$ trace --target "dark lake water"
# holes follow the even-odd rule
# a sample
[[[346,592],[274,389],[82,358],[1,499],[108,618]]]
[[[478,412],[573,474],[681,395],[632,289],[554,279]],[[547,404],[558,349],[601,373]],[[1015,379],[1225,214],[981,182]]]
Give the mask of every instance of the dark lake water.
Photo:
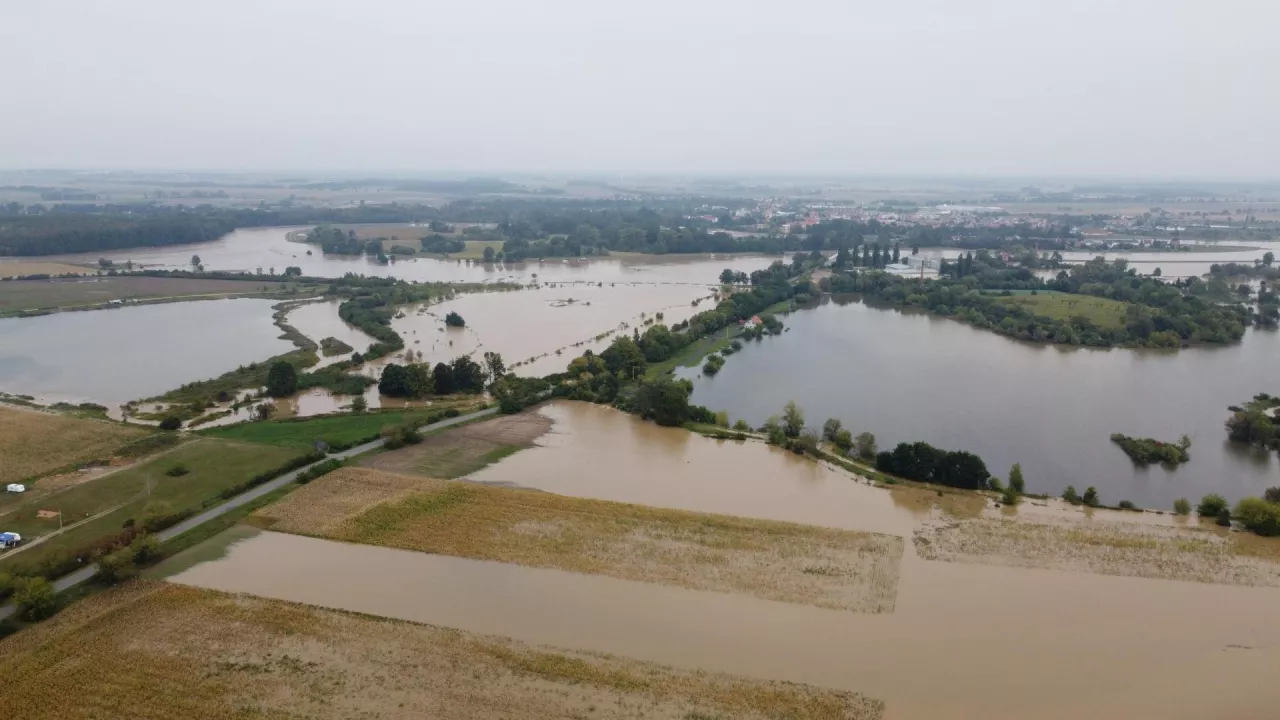
[[[1219,492],[1233,500],[1280,484],[1280,462],[1272,454],[1228,444],[1223,426],[1229,407],[1262,392],[1280,394],[1274,364],[1280,353],[1280,332],[1250,330],[1239,344],[1174,352],[1075,349],[1022,343],[948,319],[875,308],[847,299],[829,300],[786,317],[788,333],[749,344],[714,377],[700,377],[697,369],[683,369],[681,375],[696,379],[692,401],[758,426],[793,399],[805,409],[809,427],[819,428],[827,417],[838,417],[851,432],[873,431],[882,450],[899,442],[921,440],[946,448],[979,453],[993,473],[1005,479],[1013,462],[1022,463],[1029,491],[1059,494],[1066,485],[1096,486],[1108,505],[1127,499],[1147,507],[1169,509],[1175,499]],[[1138,469],[1108,438],[1114,432],[1173,441],[1185,433],[1192,438],[1191,461],[1171,471],[1158,466]]]

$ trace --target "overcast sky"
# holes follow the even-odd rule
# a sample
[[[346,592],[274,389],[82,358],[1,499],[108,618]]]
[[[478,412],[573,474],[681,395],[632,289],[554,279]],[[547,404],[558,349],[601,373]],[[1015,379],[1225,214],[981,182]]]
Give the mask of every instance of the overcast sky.
[[[1280,5],[1264,0],[773,0],[456,0],[219,0],[215,2],[3,0],[0,4],[0,65],[4,76],[0,121],[0,167],[13,168],[321,169],[498,172],[507,171],[706,172],[1269,178],[1280,176]]]

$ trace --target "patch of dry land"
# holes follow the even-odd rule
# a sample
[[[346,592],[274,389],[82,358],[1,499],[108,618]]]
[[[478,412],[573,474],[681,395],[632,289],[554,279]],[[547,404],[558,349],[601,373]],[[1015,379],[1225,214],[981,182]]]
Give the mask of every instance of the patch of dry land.
[[[0,264],[0,277],[15,277],[40,274],[55,275],[60,275],[72,273],[79,274],[87,274],[94,271],[84,267],[65,263],[47,262],[5,262]]]
[[[1085,572],[1100,574],[1252,586],[1280,586],[1280,539],[1259,537],[1248,533],[1230,532],[1196,519],[1187,519],[1181,525],[1158,523],[1118,511],[1082,511],[1074,509],[1058,512],[1019,512],[1018,516],[973,518],[929,523],[915,531],[914,540],[918,554],[924,559]]]
[[[894,607],[904,540],[894,536],[575,498],[534,491],[394,475],[357,468],[346,468],[316,480],[255,515],[253,524],[279,531],[433,553],[601,575],[695,589],[744,594],[772,600],[861,612],[891,612]]]
[[[489,636],[160,583],[136,582],[78,603],[52,620],[0,641],[0,717],[36,720],[76,717],[183,719],[242,718],[650,718],[680,720],[699,718],[817,718],[871,720],[883,716],[883,703],[853,693],[712,673],[686,671],[604,655],[533,646]]]
[[[101,421],[72,418],[46,412],[14,408],[0,404],[0,482],[5,484],[96,459],[105,459],[121,446],[147,433],[143,430]]]
[[[526,412],[503,416],[467,425],[425,437],[422,442],[393,451],[371,455],[359,461],[361,465],[387,471],[419,474],[435,478],[455,478],[474,472],[515,452],[531,445],[533,441],[551,428],[552,420],[538,413]]]

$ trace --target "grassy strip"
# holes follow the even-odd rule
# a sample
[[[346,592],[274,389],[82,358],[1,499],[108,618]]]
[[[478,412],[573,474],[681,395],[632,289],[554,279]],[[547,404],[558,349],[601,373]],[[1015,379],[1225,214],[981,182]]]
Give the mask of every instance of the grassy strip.
[[[316,441],[323,441],[331,448],[343,448],[376,439],[384,426],[411,423],[420,425],[438,421],[462,413],[461,406],[476,399],[470,397],[445,405],[435,405],[423,408],[360,413],[349,413],[238,424],[202,430],[200,434],[212,437],[288,447],[303,451],[312,450]]]
[[[650,379],[673,372],[677,367],[693,367],[698,365],[704,357],[730,346],[741,334],[740,328],[730,327],[699,339],[684,347],[668,359],[647,365],[644,377]],[[785,313],[790,307],[792,300],[788,299],[768,307],[756,314],[760,315]]]

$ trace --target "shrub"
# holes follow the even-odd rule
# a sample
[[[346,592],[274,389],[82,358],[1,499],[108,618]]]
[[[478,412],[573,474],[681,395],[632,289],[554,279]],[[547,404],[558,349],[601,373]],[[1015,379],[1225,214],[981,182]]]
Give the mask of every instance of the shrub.
[[[1263,499],[1271,503],[1280,503],[1280,486],[1268,488],[1264,491]]]
[[[1217,517],[1224,510],[1228,508],[1228,502],[1224,497],[1218,494],[1206,494],[1202,499],[1197,507],[1197,513],[1202,517]]]
[[[153,536],[141,536],[129,545],[128,551],[131,555],[134,564],[140,566],[156,561],[160,559],[160,550],[158,540]]]
[[[1122,500],[1118,505],[1119,508],[1127,510],[1136,510],[1138,509],[1135,504],[1131,501],[1127,500]]]
[[[306,484],[311,481],[343,466],[343,460],[332,458],[321,463],[299,474],[296,481],[300,484]]]
[[[1232,521],[1230,510],[1224,506],[1218,513],[1216,520],[1217,524],[1224,527],[1231,527]]]
[[[1174,512],[1178,515],[1186,516],[1190,514],[1192,508],[1188,499],[1184,498],[1178,498],[1174,503]]]
[[[1100,504],[1099,495],[1095,487],[1091,486],[1086,489],[1086,490],[1081,499],[1084,504],[1091,507],[1098,507]]]
[[[1246,529],[1264,536],[1275,536],[1280,535],[1280,504],[1268,502],[1262,498],[1248,497],[1240,500],[1235,507],[1234,515],[1239,519]]]
[[[1007,505],[1016,506],[1019,502],[1022,495],[1011,486],[1004,489],[1001,498],[1002,502]]]
[[[172,477],[177,477],[185,475],[189,473],[189,470],[182,464],[180,463],[169,468],[165,472],[166,475]]]
[[[28,620],[37,621],[50,617],[58,611],[58,600],[53,585],[46,579],[42,577],[34,577],[19,581],[14,591],[13,600],[21,617]]]
[[[133,563],[132,552],[126,548],[102,556],[98,562],[98,573],[97,577],[100,582],[111,585],[120,583],[136,575],[136,570]]]
[[[855,441],[856,450],[858,457],[866,461],[870,461],[876,458],[878,450],[875,435],[869,432],[862,432],[856,436]]]
[[[991,476],[988,481],[988,486],[992,491],[999,492],[1004,492],[1004,487],[1002,482],[997,476]]]
[[[444,418],[452,418],[457,417],[462,413],[456,408],[450,408],[444,411]]]
[[[1025,482],[1020,464],[1016,463],[1011,468],[1009,479],[1009,486],[1020,494],[1025,492]]]
[[[1074,486],[1068,485],[1062,493],[1062,499],[1074,505],[1079,505],[1082,501]]]
[[[742,432],[750,431],[750,427],[744,419],[739,419],[733,424],[733,429],[737,431]]]
[[[832,438],[832,443],[842,452],[846,454],[850,451],[853,446],[854,442],[852,435],[848,430],[843,428],[836,431]]]
[[[172,415],[168,415],[161,420],[158,427],[162,430],[169,431],[174,431],[180,429],[182,425],[181,419]]]

